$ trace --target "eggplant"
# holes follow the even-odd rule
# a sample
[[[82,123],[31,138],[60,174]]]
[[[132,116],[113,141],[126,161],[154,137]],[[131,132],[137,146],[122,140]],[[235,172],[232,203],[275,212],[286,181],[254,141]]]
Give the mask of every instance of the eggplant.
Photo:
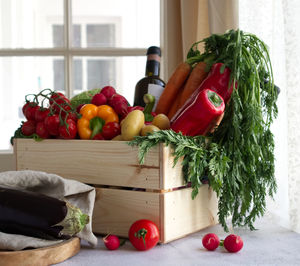
[[[12,234],[19,234],[46,239],[67,239],[81,231],[89,221],[89,216],[82,213],[80,209],[66,201],[60,200],[40,193],[24,190],[19,190],[8,187],[0,186],[0,231]]]

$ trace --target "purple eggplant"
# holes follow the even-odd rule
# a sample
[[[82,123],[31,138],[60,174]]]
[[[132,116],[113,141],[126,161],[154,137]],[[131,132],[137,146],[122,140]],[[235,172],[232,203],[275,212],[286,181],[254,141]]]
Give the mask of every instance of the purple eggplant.
[[[0,186],[0,231],[13,234],[19,234],[46,239],[64,239],[69,238],[82,230],[89,221],[89,216],[82,213],[80,209],[65,201],[34,192],[22,190],[17,190],[12,188]]]

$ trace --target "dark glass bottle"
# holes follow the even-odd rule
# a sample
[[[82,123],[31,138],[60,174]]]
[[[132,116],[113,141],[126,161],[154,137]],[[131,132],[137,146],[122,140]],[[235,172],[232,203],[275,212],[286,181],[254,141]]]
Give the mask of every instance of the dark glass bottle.
[[[159,78],[160,70],[160,64],[161,52],[160,48],[155,46],[150,46],[147,51],[147,57],[145,77],[140,80],[136,85],[135,89],[134,102],[134,106],[138,105],[139,106],[145,106],[143,99],[144,94],[148,93],[153,95],[156,99],[156,105],[161,94],[165,86],[165,82]]]

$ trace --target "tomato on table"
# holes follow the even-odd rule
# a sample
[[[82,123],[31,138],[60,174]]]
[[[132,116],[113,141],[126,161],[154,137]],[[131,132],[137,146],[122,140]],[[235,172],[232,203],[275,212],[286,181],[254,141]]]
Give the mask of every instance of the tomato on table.
[[[128,233],[129,239],[133,246],[138,250],[143,251],[148,250],[152,248],[158,243],[159,239],[159,232],[158,228],[155,223],[150,220],[145,219],[141,219],[133,223],[130,228]]]

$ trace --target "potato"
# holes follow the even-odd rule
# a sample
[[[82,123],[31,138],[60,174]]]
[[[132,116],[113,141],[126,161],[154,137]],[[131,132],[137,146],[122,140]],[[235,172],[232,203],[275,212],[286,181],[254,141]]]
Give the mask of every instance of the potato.
[[[144,113],[140,110],[133,110],[135,111],[131,111],[125,118],[121,125],[121,131],[122,139],[126,141],[129,141],[134,139],[134,137],[139,135],[141,130],[144,125],[145,121]]]
[[[141,136],[145,136],[149,133],[153,133],[153,132],[161,130],[159,128],[151,124],[150,124],[148,125],[143,126],[143,128],[141,130],[140,134]]]
[[[122,141],[123,139],[122,140],[122,135],[118,135],[116,136],[111,140],[116,141]]]
[[[153,125],[157,127],[162,130],[169,129],[170,127],[170,123],[169,119],[166,115],[161,113],[161,114],[156,115],[153,119],[152,124]]]

